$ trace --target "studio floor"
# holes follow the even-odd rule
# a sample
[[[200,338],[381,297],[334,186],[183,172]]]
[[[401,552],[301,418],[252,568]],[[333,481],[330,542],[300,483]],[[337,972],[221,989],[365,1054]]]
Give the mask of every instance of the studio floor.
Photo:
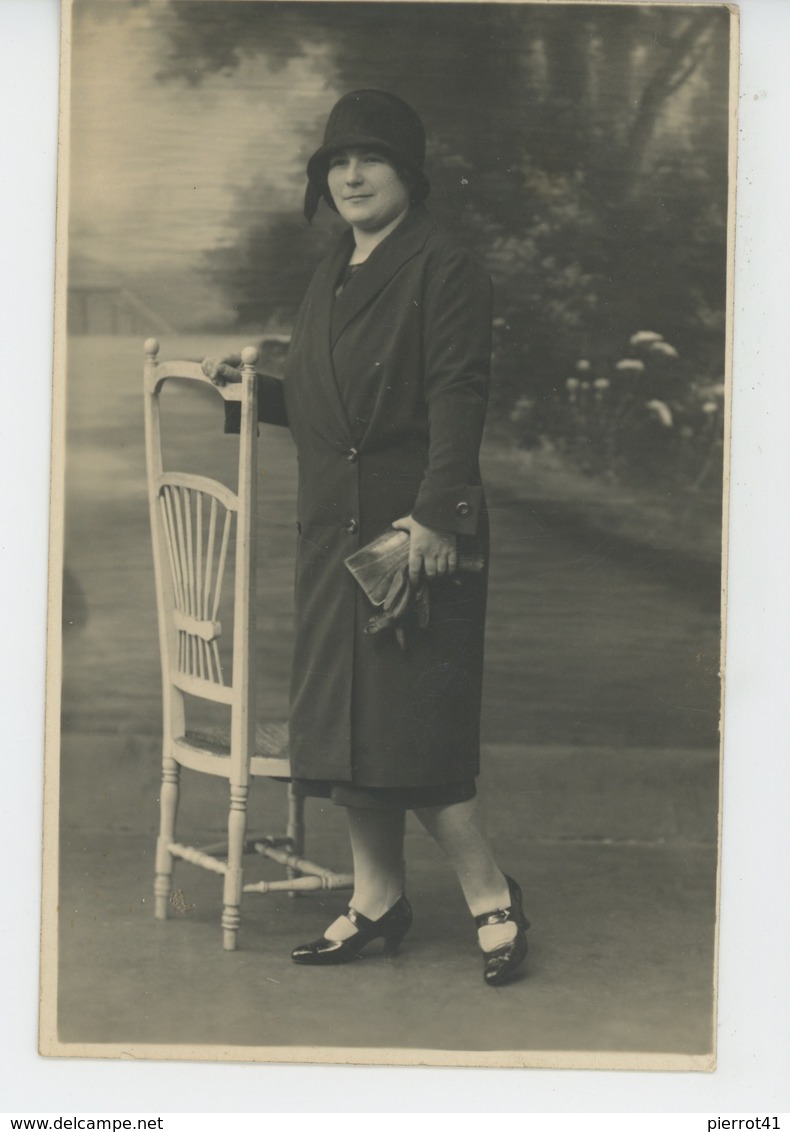
[[[408,889],[416,920],[397,957],[373,955],[339,968],[309,969],[293,966],[288,955],[295,944],[315,937],[347,903],[343,892],[312,894],[293,899],[281,894],[246,897],[239,951],[222,952],[220,879],[186,864],[176,866],[177,905],[167,923],[154,921],[152,905],[153,839],[134,834],[74,833],[64,839],[61,890],[59,1037],[61,1042],[137,1046],[289,1047],[298,1059],[304,1047],[324,1047],[331,1055],[347,1050],[528,1051],[581,1051],[709,1056],[713,1047],[713,971],[716,855],[714,845],[689,842],[684,836],[702,787],[715,783],[716,759],[697,756],[696,782],[684,781],[684,802],[673,818],[679,836],[671,842],[630,838],[614,841],[524,837],[531,814],[520,808],[515,759],[490,750],[492,788],[486,800],[490,815],[496,814],[495,840],[503,865],[521,881],[530,920],[530,954],[522,979],[496,990],[484,985],[474,929],[454,879],[431,841],[411,818],[407,836]],[[335,867],[348,866],[342,813],[311,801],[309,855]],[[580,756],[545,753],[533,808],[552,803],[549,768],[553,764],[564,780]],[[669,812],[656,795],[629,816],[650,835]],[[274,875],[270,863],[252,857],[248,873],[255,878]],[[666,763],[667,781],[679,785],[674,766]],[[595,799],[589,788],[578,799],[579,807]]]

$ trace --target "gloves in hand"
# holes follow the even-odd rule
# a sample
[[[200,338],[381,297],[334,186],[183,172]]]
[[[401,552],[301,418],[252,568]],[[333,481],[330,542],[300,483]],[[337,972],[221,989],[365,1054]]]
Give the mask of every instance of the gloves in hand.
[[[373,635],[394,626],[396,638],[403,651],[408,647],[404,621],[407,615],[413,611],[416,616],[417,628],[424,629],[429,621],[430,609],[427,582],[422,578],[415,590],[408,580],[408,562],[393,573],[390,585],[381,607],[381,612],[370,618],[365,630],[366,634]]]
[[[423,578],[415,589],[410,583],[408,570],[409,548],[409,535],[403,531],[389,530],[344,561],[372,604],[379,611],[367,622],[366,633],[373,635],[393,627],[399,644],[405,650],[407,646],[405,627],[412,613],[416,614],[416,625],[420,628],[427,626],[429,618],[428,585]]]

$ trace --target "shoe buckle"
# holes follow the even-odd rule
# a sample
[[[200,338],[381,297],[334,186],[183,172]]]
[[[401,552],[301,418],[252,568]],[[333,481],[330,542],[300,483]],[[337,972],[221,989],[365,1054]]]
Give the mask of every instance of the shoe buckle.
[[[475,918],[475,923],[478,928],[500,924],[507,922],[512,919],[511,909],[500,909],[485,913]]]

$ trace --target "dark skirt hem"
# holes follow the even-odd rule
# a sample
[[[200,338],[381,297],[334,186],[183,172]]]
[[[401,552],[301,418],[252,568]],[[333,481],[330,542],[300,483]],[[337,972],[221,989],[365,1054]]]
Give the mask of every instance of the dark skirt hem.
[[[325,798],[340,806],[368,809],[391,810],[405,810],[450,805],[470,800],[476,796],[476,787],[474,779],[436,785],[403,787],[363,787],[348,783],[323,780],[292,779],[292,791],[296,796]]]

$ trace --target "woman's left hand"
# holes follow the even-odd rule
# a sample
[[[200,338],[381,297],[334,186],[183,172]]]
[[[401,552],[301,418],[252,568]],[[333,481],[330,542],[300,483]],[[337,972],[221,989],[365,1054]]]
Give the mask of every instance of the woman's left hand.
[[[392,523],[393,528],[408,532],[410,537],[409,570],[409,579],[412,586],[417,586],[422,570],[428,579],[454,573],[457,568],[457,554],[456,537],[454,533],[445,533],[424,526],[411,516],[407,516]]]

